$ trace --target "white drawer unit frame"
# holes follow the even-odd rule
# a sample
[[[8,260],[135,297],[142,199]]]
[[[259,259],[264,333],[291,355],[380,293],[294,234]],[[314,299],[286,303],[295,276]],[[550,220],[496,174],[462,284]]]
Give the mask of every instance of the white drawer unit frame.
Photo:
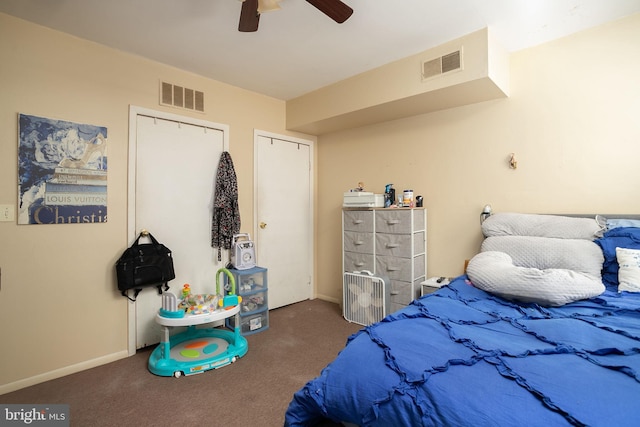
[[[366,270],[373,272],[376,276],[388,278],[391,287],[390,294],[391,298],[390,311],[395,311],[407,305],[421,294],[420,283],[425,280],[427,272],[427,213],[425,208],[343,208],[342,221],[342,262],[343,274]]]

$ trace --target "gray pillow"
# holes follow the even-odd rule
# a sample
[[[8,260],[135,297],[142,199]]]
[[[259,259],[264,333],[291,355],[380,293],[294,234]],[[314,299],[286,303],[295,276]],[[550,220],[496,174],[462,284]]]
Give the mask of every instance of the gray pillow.
[[[598,235],[602,228],[594,218],[578,218],[563,216],[514,213],[496,213],[487,218],[482,224],[482,232],[486,237],[493,236],[515,235],[524,236],[546,237],[572,239],[581,239],[594,240]]]

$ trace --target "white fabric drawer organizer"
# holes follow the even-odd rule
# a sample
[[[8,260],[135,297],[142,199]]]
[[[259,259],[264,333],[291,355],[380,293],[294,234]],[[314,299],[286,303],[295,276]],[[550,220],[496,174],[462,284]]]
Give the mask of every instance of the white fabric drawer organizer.
[[[427,236],[426,225],[426,209],[422,208],[343,208],[343,274],[364,270],[370,271],[376,276],[389,279],[390,293],[389,313],[395,311],[407,305],[414,299],[420,296],[420,283],[425,280],[427,271],[426,240]]]

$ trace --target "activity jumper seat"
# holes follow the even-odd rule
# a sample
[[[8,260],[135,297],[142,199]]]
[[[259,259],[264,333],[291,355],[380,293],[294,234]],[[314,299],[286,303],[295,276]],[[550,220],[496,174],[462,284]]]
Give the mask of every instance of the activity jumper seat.
[[[192,295],[188,285],[184,286],[181,301],[173,293],[165,292],[162,296],[162,307],[157,314],[155,321],[162,326],[162,340],[150,355],[148,366],[151,373],[161,376],[174,376],[191,375],[222,367],[234,362],[248,352],[248,343],[241,334],[239,316],[241,297],[236,294],[235,279],[229,270],[222,268],[216,272],[216,294]],[[235,315],[233,330],[211,327],[197,328],[196,326],[224,320]],[[220,284],[220,273],[226,274],[229,280],[229,288],[228,293]],[[171,336],[169,328],[187,326],[186,330]]]

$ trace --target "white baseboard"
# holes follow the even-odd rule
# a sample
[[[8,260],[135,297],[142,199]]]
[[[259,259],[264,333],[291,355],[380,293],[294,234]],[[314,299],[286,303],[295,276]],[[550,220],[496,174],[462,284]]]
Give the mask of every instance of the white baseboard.
[[[89,360],[73,365],[47,372],[31,377],[20,380],[10,383],[0,385],[0,395],[8,393],[47,381],[55,379],[109,363],[125,358],[129,356],[128,351],[124,350],[94,359]]]

